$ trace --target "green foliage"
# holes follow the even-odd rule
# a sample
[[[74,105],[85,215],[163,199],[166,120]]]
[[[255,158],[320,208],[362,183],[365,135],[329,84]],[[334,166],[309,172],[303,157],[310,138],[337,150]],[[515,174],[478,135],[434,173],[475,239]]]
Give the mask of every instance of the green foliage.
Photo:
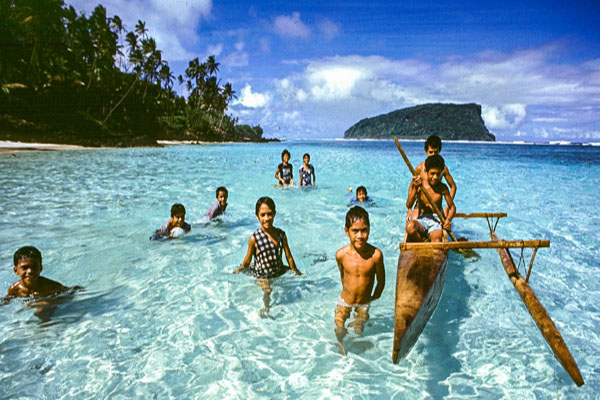
[[[40,140],[97,145],[122,146],[155,143],[156,139],[229,140],[238,137],[235,120],[226,113],[229,103],[236,96],[229,82],[221,86],[218,76],[219,64],[212,55],[203,63],[196,58],[190,62],[184,77],[180,76],[178,82],[184,84],[190,96],[186,99],[173,90],[175,77],[153,38],[149,37],[144,22],[138,21],[133,31],[126,32],[118,16],[107,16],[105,8],[99,4],[89,16],[76,13],[73,7],[67,7],[62,0],[2,0],[0,4],[0,109],[1,136],[24,140]]]
[[[487,130],[481,117],[481,106],[476,104],[466,104],[462,105],[452,104],[427,104],[394,111],[390,113],[371,118],[363,119],[346,131],[344,135],[345,138],[364,138],[389,139],[395,136],[406,139],[425,139],[434,133],[444,140],[471,140],[494,141],[495,137]]]

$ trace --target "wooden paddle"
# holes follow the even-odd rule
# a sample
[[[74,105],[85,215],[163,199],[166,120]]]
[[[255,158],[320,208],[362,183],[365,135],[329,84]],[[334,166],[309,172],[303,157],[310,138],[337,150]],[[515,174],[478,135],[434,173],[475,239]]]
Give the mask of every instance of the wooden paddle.
[[[442,226],[445,224],[446,219],[441,211],[434,202],[429,193],[424,188],[423,183],[420,183],[421,193],[424,193],[430,205],[440,219]],[[394,138],[396,145],[406,164],[414,178],[417,174],[410,161],[403,150],[396,136]],[[453,241],[467,241],[466,238],[457,239],[451,230],[447,231]],[[470,251],[468,255],[474,256],[478,256],[475,252]]]

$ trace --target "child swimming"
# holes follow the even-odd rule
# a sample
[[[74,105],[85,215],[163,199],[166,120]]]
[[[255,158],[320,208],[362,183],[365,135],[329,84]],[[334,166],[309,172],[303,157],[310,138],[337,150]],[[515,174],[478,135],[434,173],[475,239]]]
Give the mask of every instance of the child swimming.
[[[340,277],[342,284],[342,291],[339,297],[335,314],[335,332],[338,342],[338,347],[341,353],[345,355],[345,349],[342,342],[347,333],[345,322],[349,317],[353,308],[355,319],[351,324],[357,334],[361,334],[364,328],[364,324],[369,318],[368,310],[371,302],[379,298],[384,290],[385,282],[385,273],[383,255],[381,251],[367,242],[370,231],[370,224],[368,212],[358,206],[354,206],[347,212],[345,220],[345,231],[350,243],[336,252],[336,259],[340,273]],[[378,283],[373,290],[375,279]]]
[[[217,201],[213,205],[207,212],[205,216],[210,220],[211,220],[220,215],[224,214],[227,207],[228,191],[225,187],[221,186],[216,189],[216,197]]]
[[[186,212],[185,207],[181,204],[177,203],[172,205],[171,210],[171,218],[160,227],[150,239],[157,239],[161,237],[173,237],[177,231],[183,230],[187,235],[191,230],[191,225],[185,222],[185,218]]]
[[[257,284],[263,288],[264,294],[263,300],[265,308],[261,310],[261,316],[266,316],[270,308],[270,293],[271,291],[269,279],[279,276],[286,272],[288,268],[283,264],[282,257],[284,251],[290,268],[297,276],[302,274],[297,268],[288,244],[287,237],[284,231],[274,226],[273,223],[276,213],[276,209],[274,201],[269,197],[260,197],[255,206],[255,214],[261,226],[249,237],[247,254],[244,258],[241,266],[232,273],[236,274],[247,268],[250,274],[257,278]],[[251,262],[254,256],[254,263]]]

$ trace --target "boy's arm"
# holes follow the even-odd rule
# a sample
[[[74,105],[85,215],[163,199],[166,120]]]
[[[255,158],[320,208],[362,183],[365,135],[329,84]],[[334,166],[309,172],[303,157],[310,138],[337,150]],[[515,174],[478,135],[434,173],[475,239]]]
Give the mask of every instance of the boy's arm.
[[[377,249],[376,252],[375,266],[376,270],[375,272],[376,276],[377,284],[374,291],[372,297],[371,295],[371,300],[375,300],[380,298],[385,286],[385,272],[383,255],[379,249]]]
[[[282,184],[284,184],[283,179],[279,177],[279,174],[280,170],[279,166],[278,166],[275,173],[275,178]]]
[[[412,209],[413,206],[418,196],[419,188],[421,181],[420,177],[416,174],[411,181],[407,197],[406,206],[408,209]]]
[[[302,274],[297,268],[287,241],[287,237],[286,234],[283,238],[283,246],[286,256],[286,258],[289,264],[290,269],[296,273],[296,275],[300,275]]]
[[[251,235],[248,242],[248,248],[247,253],[244,258],[241,266],[237,269],[232,272],[236,274],[240,272],[249,266],[252,259],[252,257],[255,252],[255,242],[254,237],[255,236]]]
[[[293,166],[290,162],[289,166],[290,164],[290,185],[292,185],[292,187],[294,183],[293,174]]]
[[[446,201],[447,205],[446,209],[448,210],[446,215],[446,219],[443,228],[446,230],[451,230],[451,222],[455,214],[456,210],[454,203],[449,191],[446,188],[443,193],[444,197]]]
[[[314,168],[315,167],[311,168],[312,180],[313,180],[312,185],[315,186],[316,184],[316,177]]]
[[[337,264],[340,274],[340,278],[343,284],[344,269],[343,266],[343,257],[344,247],[336,252],[336,260]]]
[[[450,196],[454,199],[456,194],[457,188],[454,180],[449,171],[447,167],[445,167],[444,176],[447,182],[450,187]]]

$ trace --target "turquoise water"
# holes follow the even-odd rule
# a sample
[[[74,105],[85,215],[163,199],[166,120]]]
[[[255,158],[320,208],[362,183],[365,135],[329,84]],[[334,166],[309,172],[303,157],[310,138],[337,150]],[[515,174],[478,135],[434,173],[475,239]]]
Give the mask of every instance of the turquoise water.
[[[391,361],[397,244],[403,239],[406,191],[410,176],[393,142],[322,141],[288,143],[203,145],[161,148],[113,149],[60,152],[33,152],[0,155],[0,287],[4,292],[17,278],[12,272],[12,253],[23,244],[35,245],[43,252],[44,275],[67,285],[81,285],[87,288],[59,306],[50,322],[40,323],[26,304],[18,300],[0,307],[0,398],[58,399],[109,398],[397,398],[597,398],[600,385],[600,286],[598,264],[600,253],[599,181],[600,147],[445,144],[442,153],[458,185],[456,204],[462,212],[505,211],[509,217],[501,221],[496,232],[504,239],[549,239],[552,247],[538,250],[530,283],[553,318],[580,367],[586,385],[578,389],[553,356],[505,274],[496,250],[480,250],[477,262],[450,252],[445,290],[435,314],[408,357],[395,366]],[[368,209],[371,216],[371,242],[384,252],[387,282],[382,297],[371,307],[371,320],[361,337],[350,331],[346,341],[348,357],[339,356],[335,347],[333,313],[341,287],[334,251],[348,243],[343,230],[347,202],[346,189],[363,184],[377,203]],[[253,211],[258,196],[270,195],[278,205],[275,225],[285,230],[301,276],[285,275],[273,284],[272,319],[261,319],[262,291],[249,276],[230,274],[244,258],[249,235],[259,226]],[[273,176],[284,147],[291,150],[296,179],[303,153],[308,152],[315,167],[317,187],[311,190],[277,188]],[[180,240],[148,241],[149,234],[167,220],[173,202],[184,203],[193,232]],[[230,189],[229,206],[223,222],[204,224],[203,215],[215,201],[214,189],[222,184]],[[457,234],[476,240],[487,240],[487,224],[481,220],[455,221]],[[415,164],[424,158],[422,143],[404,143],[405,150]],[[527,266],[531,251],[525,251]]]

